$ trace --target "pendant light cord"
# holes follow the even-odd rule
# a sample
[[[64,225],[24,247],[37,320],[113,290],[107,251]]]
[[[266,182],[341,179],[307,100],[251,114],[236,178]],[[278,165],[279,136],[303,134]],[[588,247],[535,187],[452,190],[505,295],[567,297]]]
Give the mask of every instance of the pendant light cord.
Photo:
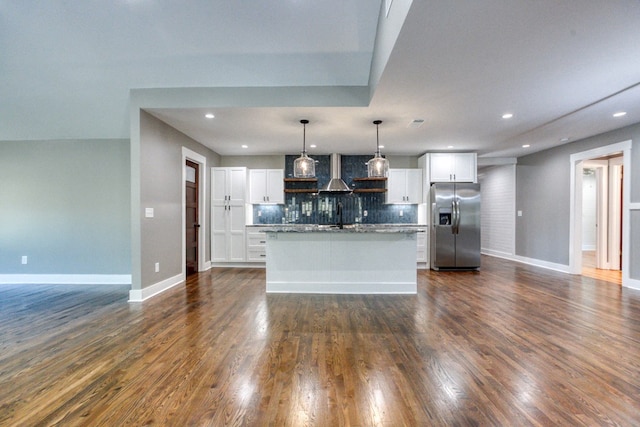
[[[377,143],[376,154],[378,155],[380,154],[379,141],[379,126],[382,122],[382,120],[374,120],[373,123],[374,124],[376,125],[376,139]]]
[[[309,121],[308,119],[303,119],[299,122],[303,124],[303,147],[302,154],[305,154],[306,152],[306,124],[310,122]]]

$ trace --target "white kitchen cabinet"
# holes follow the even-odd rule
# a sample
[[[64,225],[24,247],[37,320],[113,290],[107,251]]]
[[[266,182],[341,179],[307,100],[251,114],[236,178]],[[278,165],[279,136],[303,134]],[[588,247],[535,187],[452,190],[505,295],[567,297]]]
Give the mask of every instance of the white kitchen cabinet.
[[[423,176],[422,169],[389,169],[387,185],[387,203],[410,204],[415,204],[422,203],[422,186]]]
[[[253,226],[246,228],[247,244],[247,261],[252,262],[266,262],[266,234],[263,227],[257,227]]]
[[[250,204],[284,204],[284,171],[281,169],[251,169],[249,173]]]
[[[212,168],[212,206],[211,210],[212,224],[212,262],[245,262],[245,221],[246,217],[245,208],[247,171],[245,167],[228,167],[226,168]]]
[[[430,182],[477,182],[477,157],[476,153],[430,153]]]
[[[424,263],[428,262],[427,241],[427,232],[417,232],[417,263]]]

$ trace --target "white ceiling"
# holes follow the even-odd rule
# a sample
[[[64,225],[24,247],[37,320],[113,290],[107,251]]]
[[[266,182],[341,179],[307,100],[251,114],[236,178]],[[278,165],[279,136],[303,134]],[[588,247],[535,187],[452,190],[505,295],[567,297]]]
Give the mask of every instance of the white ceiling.
[[[413,155],[432,150],[475,150],[486,156],[516,156],[558,145],[563,137],[573,141],[640,121],[640,1],[636,0],[486,0],[480,1],[414,0],[380,81],[374,89],[370,105],[362,107],[168,109],[148,108],[153,114],[222,155],[297,153],[302,146],[301,118],[308,118],[307,144],[318,144],[310,153],[371,153],[375,146],[374,118],[384,120],[379,130],[383,153]],[[367,86],[381,0],[291,0],[195,1],[147,0],[15,2],[0,0],[0,140],[79,138],[129,138],[129,89],[143,88],[334,86]],[[420,129],[407,127],[412,119],[426,120]],[[515,113],[510,121],[500,118],[505,111]],[[612,118],[615,111],[627,111],[626,117]],[[213,112],[217,118],[205,120],[204,113]],[[406,0],[395,0],[391,10]]]

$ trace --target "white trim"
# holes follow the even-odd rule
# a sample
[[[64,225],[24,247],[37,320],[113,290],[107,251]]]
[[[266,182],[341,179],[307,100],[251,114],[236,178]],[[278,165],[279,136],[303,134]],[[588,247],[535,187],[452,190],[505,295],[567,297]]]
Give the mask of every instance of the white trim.
[[[507,252],[494,250],[493,249],[481,248],[481,254],[486,255],[492,256],[500,258],[512,259],[513,255],[515,254]]]
[[[623,152],[623,163],[624,167],[623,184],[623,229],[622,233],[623,245],[623,275],[622,286],[631,287],[632,279],[629,278],[629,268],[625,267],[629,265],[630,241],[629,243],[630,231],[630,194],[631,156],[632,140],[625,141],[573,154],[570,157],[570,221],[569,272],[573,274],[581,274],[582,264],[581,248],[582,244],[582,227],[581,214],[582,210],[581,199],[582,172],[581,167],[583,161],[600,157],[614,153]]]
[[[502,254],[496,251],[492,253],[488,253],[482,252],[486,255],[504,259],[522,263],[525,264],[550,270],[556,271],[564,273],[571,274],[569,266],[567,265],[555,263],[550,262],[516,255],[511,255],[504,253]]]
[[[130,274],[121,275],[93,274],[2,274],[0,277],[0,284],[41,284],[64,285],[131,285],[132,277]]]
[[[182,160],[181,164],[182,174],[182,197],[181,201],[182,207],[182,275],[186,276],[186,250],[185,246],[186,236],[186,215],[185,190],[186,172],[185,167],[186,159],[199,164],[198,172],[198,195],[199,217],[200,227],[198,231],[198,267],[200,272],[208,270],[205,251],[206,233],[207,228],[206,223],[206,157],[203,156],[183,146],[182,149]]]
[[[352,282],[346,281],[342,282],[326,281],[297,283],[292,286],[291,281],[267,281],[267,286],[266,293],[321,294],[375,294],[394,295],[398,294],[403,295],[407,294],[409,295],[417,293],[416,282],[406,281],[389,282],[372,284],[368,281],[364,282]]]
[[[152,285],[144,288],[140,290],[130,290],[129,295],[129,302],[142,302],[167,290],[184,282],[184,274],[179,274]]]
[[[636,290],[640,290],[640,280],[628,278],[627,276],[626,281],[624,278],[623,280],[624,286],[628,288]]]
[[[258,262],[211,262],[211,268],[266,268],[266,263]]]
[[[582,274],[582,254],[574,249],[582,247],[582,226],[581,215],[582,209],[580,193],[577,189],[582,176],[579,166],[583,161],[600,157],[610,154],[622,152],[624,173],[622,180],[623,191],[622,200],[622,286],[631,288],[635,288],[639,286],[640,281],[629,277],[629,267],[631,244],[629,240],[631,233],[630,223],[631,217],[631,212],[638,203],[630,203],[631,195],[631,139],[613,144],[570,155],[571,179],[571,204],[569,238],[569,260],[570,272],[574,274]]]

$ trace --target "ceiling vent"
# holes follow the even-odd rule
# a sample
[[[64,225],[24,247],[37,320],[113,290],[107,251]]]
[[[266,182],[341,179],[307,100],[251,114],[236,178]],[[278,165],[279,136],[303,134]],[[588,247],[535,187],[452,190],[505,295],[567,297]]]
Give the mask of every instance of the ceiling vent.
[[[423,119],[415,119],[411,121],[408,126],[410,128],[418,128],[422,126],[425,120]]]

